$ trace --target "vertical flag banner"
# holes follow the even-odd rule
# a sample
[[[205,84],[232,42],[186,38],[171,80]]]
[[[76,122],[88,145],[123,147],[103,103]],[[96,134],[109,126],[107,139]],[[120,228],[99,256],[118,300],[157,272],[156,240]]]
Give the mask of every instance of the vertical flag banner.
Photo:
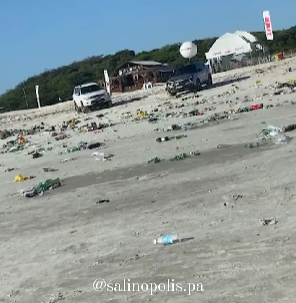
[[[264,11],[263,14],[263,18],[265,27],[265,31],[267,40],[273,40],[273,34],[271,20],[269,11]]]

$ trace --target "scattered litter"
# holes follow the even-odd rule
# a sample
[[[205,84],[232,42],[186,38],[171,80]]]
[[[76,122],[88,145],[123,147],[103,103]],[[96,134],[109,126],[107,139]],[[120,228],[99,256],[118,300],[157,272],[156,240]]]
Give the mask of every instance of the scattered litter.
[[[100,152],[96,151],[97,152],[92,153],[92,155],[98,157],[94,160],[101,161],[111,161],[111,158],[114,157],[114,154],[109,154],[104,152]]]
[[[97,201],[96,204],[108,203],[111,201],[108,199],[104,199]]]
[[[23,176],[20,174],[19,174],[15,176],[14,181],[15,182],[19,182],[33,179],[36,177],[34,176],[30,176],[26,177],[28,176]]]
[[[194,152],[186,153],[182,153],[170,159],[170,161],[178,161],[186,159],[191,157],[192,156],[196,156],[200,155],[200,153],[196,151],[192,151]]]
[[[65,139],[70,137],[70,136],[63,133],[58,135],[55,137],[56,142],[57,141],[64,140]]]
[[[33,159],[39,158],[43,156],[43,154],[37,151],[33,153],[32,156]]]
[[[4,171],[6,172],[10,172],[15,170],[15,168],[8,168]]]
[[[176,135],[178,136],[174,136],[168,137],[169,136],[164,137],[160,137],[155,140],[160,143],[161,142],[163,142],[173,140],[178,140],[184,138],[188,137],[186,136],[188,135]]]
[[[268,138],[272,138],[274,143],[286,143],[290,141],[292,139],[284,134],[286,132],[290,132],[296,129],[296,124],[289,124],[291,125],[284,126],[280,126],[268,125],[268,127],[261,130],[261,132],[257,135],[258,137],[261,133],[264,137]]]
[[[285,127],[281,126],[268,125],[267,130],[271,132],[275,132],[280,133],[285,131]]]
[[[181,239],[180,238],[178,235],[174,235],[166,234],[167,235],[163,235],[156,239],[154,239],[154,244],[160,244],[167,245],[176,243],[180,242]]]
[[[21,190],[21,195],[27,197],[33,197],[39,195],[39,196],[43,195],[45,191],[47,191],[51,189],[54,189],[61,186],[61,180],[58,178],[54,179],[47,179],[46,181],[42,182],[41,182],[37,185],[31,188],[25,189],[26,190]]]
[[[270,225],[277,224],[278,222],[276,218],[264,219],[261,218],[260,220],[263,225]]]
[[[56,293],[50,297],[47,301],[46,303],[58,303],[56,302],[61,301],[65,299],[65,296],[61,293]]]
[[[80,141],[82,142],[80,142],[75,146],[71,147],[66,150],[67,153],[70,153],[82,150],[85,150],[87,147],[88,143],[86,142]]]
[[[236,202],[239,198],[243,198],[243,196],[242,195],[233,195],[232,197]]]
[[[285,144],[289,142],[292,138],[284,134],[279,134],[275,135],[272,139],[272,141],[276,144]]]
[[[161,162],[161,159],[157,157],[151,159],[147,162],[150,163],[157,163]]]
[[[54,172],[59,170],[57,169],[52,168],[48,167],[50,168],[43,168],[43,171],[46,172]]]
[[[82,141],[80,142],[75,146],[73,146],[67,149],[66,151],[67,153],[71,153],[74,152],[88,149],[92,149],[100,147],[102,144],[99,142],[93,143],[89,143]]]
[[[191,156],[199,156],[200,154],[201,153],[197,151],[193,151],[188,154]]]
[[[76,160],[79,159],[77,157],[75,158],[71,157],[73,158],[66,158],[62,160],[62,163],[64,163]]]
[[[87,145],[88,150],[89,149],[92,149],[97,148],[101,146],[101,143],[99,142],[95,142],[97,143],[92,143]]]
[[[262,103],[260,104],[254,104],[250,106],[246,107],[245,107],[239,111],[243,112],[247,112],[256,110],[263,109],[264,105]]]
[[[218,144],[217,147],[217,149],[223,149],[228,148],[234,146],[230,144]]]
[[[169,160],[171,161],[178,161],[189,158],[189,155],[186,153],[182,153],[178,155],[177,155],[174,157]]]
[[[246,144],[245,147],[250,149],[259,147],[260,146],[264,145],[268,142],[261,140],[257,140],[259,141],[251,142]]]
[[[291,124],[284,127],[284,132],[288,132],[292,131],[296,129],[296,124]]]

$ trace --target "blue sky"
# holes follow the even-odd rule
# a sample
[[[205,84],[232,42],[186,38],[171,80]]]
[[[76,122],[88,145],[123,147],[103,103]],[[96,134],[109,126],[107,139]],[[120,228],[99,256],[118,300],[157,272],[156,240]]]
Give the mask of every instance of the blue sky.
[[[270,10],[273,30],[286,28],[296,25],[295,17],[296,1],[289,0],[288,5],[282,5],[280,1],[270,0],[250,0],[246,1],[220,0],[205,1],[195,0],[151,0],[147,1],[137,0],[46,0],[2,0],[1,5],[0,30],[1,43],[0,48],[0,67],[1,74],[0,93],[4,92],[31,76],[38,74],[46,69],[51,69],[77,61],[89,56],[114,53],[123,49],[131,49],[137,51],[148,50],[172,43],[221,35],[227,32],[238,30],[254,31],[263,29],[262,10]]]

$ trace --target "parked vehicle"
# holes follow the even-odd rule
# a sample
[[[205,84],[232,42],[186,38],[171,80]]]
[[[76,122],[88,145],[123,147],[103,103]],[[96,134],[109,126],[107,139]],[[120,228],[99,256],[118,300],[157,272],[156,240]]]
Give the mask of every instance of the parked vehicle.
[[[199,62],[195,63],[184,65],[180,67],[174,71],[172,77],[167,81],[166,85],[166,89],[171,95],[175,95],[179,92],[183,92],[189,90],[200,91],[203,85],[207,85],[208,87],[212,86],[212,76],[210,71],[208,67],[204,63]]]
[[[112,100],[110,95],[105,88],[96,83],[87,83],[74,87],[73,98],[74,104],[76,112],[82,112],[86,113],[96,108],[105,107],[112,107]]]

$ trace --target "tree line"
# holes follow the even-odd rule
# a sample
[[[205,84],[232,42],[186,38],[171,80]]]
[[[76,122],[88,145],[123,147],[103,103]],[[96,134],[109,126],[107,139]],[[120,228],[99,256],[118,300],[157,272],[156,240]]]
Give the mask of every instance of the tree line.
[[[39,84],[39,93],[42,106],[58,103],[59,99],[66,100],[71,100],[74,86],[86,82],[103,80],[103,72],[106,68],[110,74],[115,68],[129,60],[150,60],[168,64],[172,66],[176,66],[184,63],[187,61],[181,57],[179,53],[180,44],[173,44],[149,51],[144,51],[137,54],[131,50],[123,50],[111,55],[104,56],[102,55],[90,57],[78,62],[74,62],[69,65],[46,71],[36,76],[31,77],[20,83],[14,88],[7,91],[0,97],[0,108],[3,107],[5,111],[21,109],[30,108],[36,108],[37,106],[35,91],[35,85]],[[265,32],[256,32],[252,33],[262,44],[267,46],[272,54],[283,51],[288,51],[296,49],[296,26],[288,29],[274,32],[274,41],[266,41]],[[218,37],[192,41],[197,45],[198,52],[195,58],[198,61],[205,61],[205,54],[210,48]]]

